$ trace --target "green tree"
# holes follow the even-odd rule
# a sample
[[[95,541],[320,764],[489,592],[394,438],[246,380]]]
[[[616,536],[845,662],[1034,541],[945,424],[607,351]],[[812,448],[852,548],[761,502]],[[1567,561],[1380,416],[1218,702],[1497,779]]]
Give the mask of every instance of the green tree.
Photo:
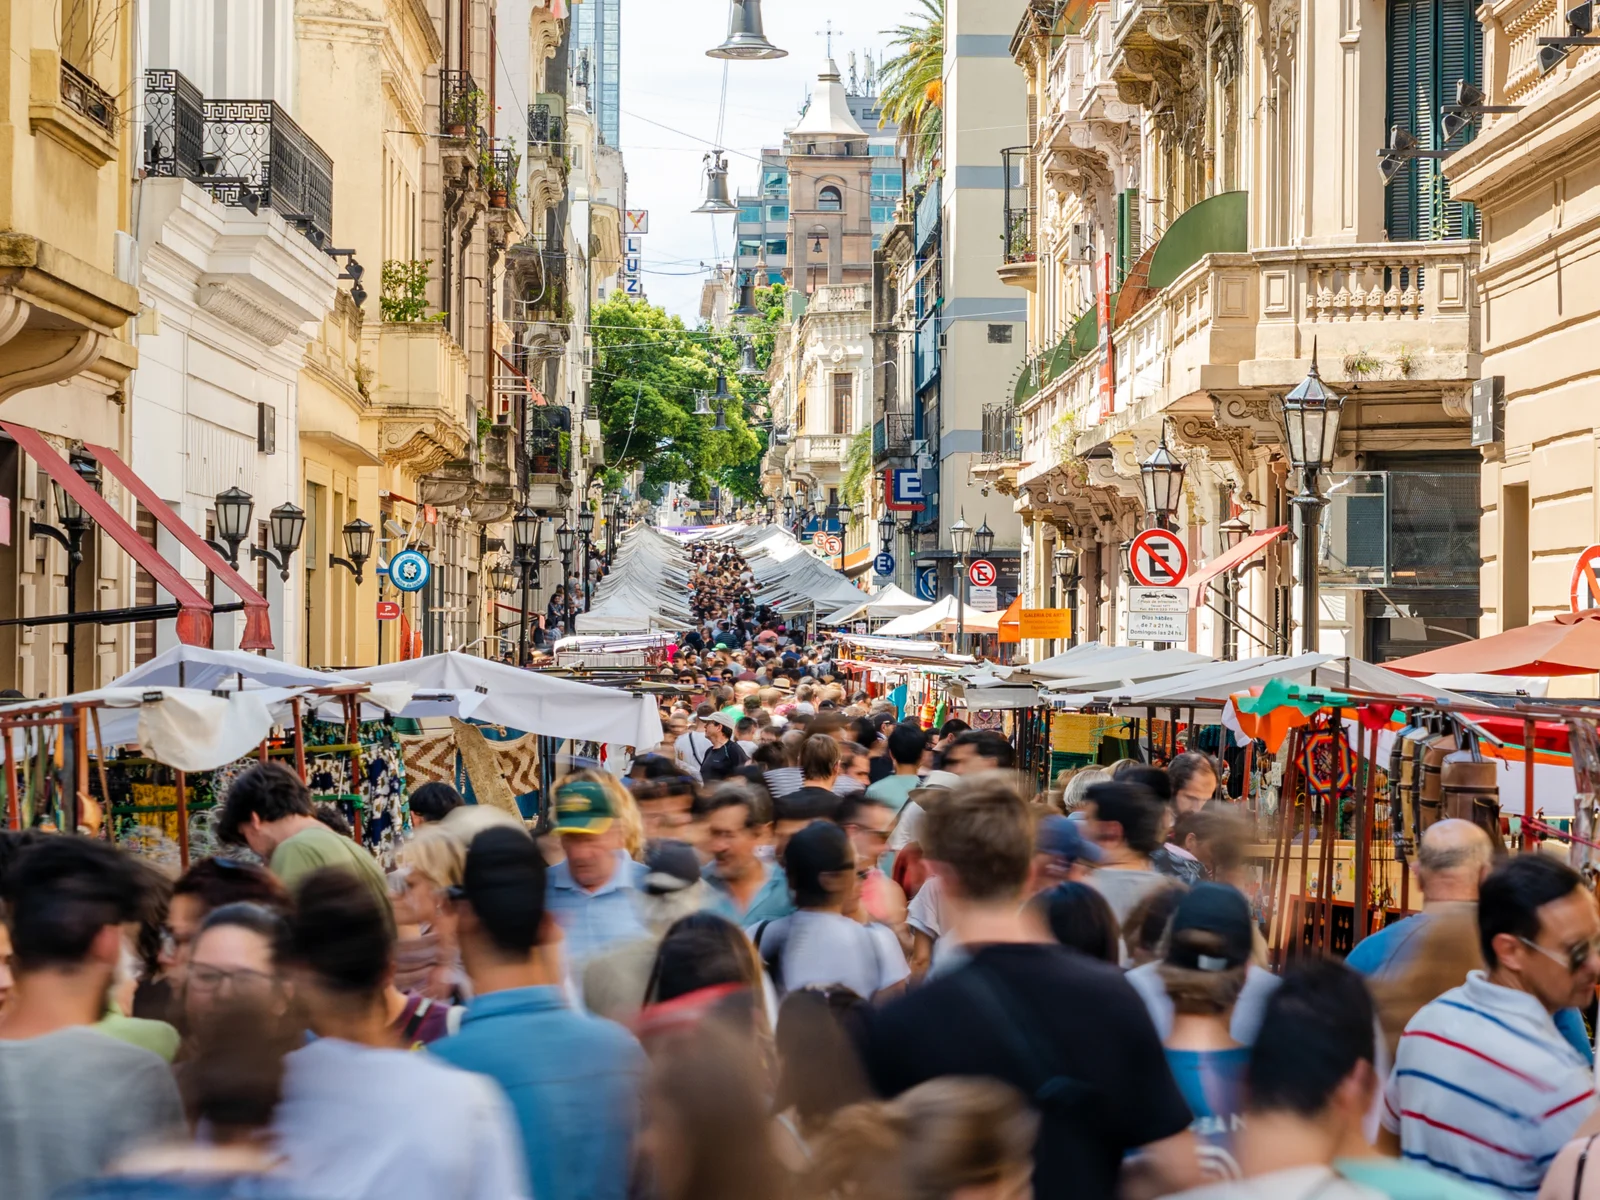
[[[737,375],[738,347],[731,339],[703,330],[690,330],[659,307],[615,293],[590,313],[596,359],[591,396],[600,414],[608,464],[623,473],[642,468],[645,494],[655,494],[669,482],[684,485],[691,497],[704,499],[713,483],[723,481],[728,470],[759,461],[763,446],[751,429],[744,412],[745,380]],[[725,407],[726,432],[712,431],[713,418],[693,415],[697,394],[713,392],[718,362],[723,364],[732,397]]]
[[[872,429],[866,428],[851,437],[847,450],[845,467],[841,481],[840,500],[852,509],[861,504],[865,497],[865,488],[872,466]]]
[[[883,123],[894,122],[899,127],[899,142],[913,172],[934,173],[941,156],[943,86],[944,0],[920,0],[923,12],[914,19],[885,32],[891,36],[890,46],[898,52],[883,63],[880,74],[880,97]]]

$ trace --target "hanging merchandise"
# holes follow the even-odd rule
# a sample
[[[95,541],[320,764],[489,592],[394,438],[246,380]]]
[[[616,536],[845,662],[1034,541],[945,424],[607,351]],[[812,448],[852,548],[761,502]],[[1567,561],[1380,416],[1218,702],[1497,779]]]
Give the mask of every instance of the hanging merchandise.
[[[1303,741],[1301,763],[1309,789],[1323,795],[1337,797],[1349,789],[1353,782],[1355,771],[1355,757],[1341,723],[1335,723],[1331,729],[1310,733]]]

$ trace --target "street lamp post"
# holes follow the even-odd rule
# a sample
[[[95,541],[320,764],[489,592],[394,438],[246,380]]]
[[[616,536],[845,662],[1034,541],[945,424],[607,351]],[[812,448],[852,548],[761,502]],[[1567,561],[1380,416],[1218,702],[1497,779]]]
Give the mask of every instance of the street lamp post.
[[[571,558],[576,538],[576,532],[569,523],[564,522],[556,534],[563,565],[563,585],[570,577]],[[563,625],[566,633],[571,634],[574,630],[574,612],[573,599],[570,594],[566,594],[563,617]]]
[[[585,501],[578,514],[578,530],[583,540],[583,577],[584,613],[589,612],[591,600],[591,587],[590,576],[592,543],[591,536],[596,518],[593,511]]]
[[[1147,514],[1150,522],[1156,528],[1172,531],[1181,500],[1186,466],[1168,448],[1165,437],[1166,429],[1163,421],[1160,441],[1154,451],[1139,464]],[[1171,643],[1155,642],[1152,647],[1157,650],[1170,649]]]
[[[1069,614],[1069,635],[1067,641],[1068,649],[1076,644],[1078,631],[1077,626],[1078,551],[1063,541],[1058,541],[1053,560],[1061,595]]]
[[[93,522],[75,498],[58,482],[52,479],[51,485],[60,527],[40,522],[31,522],[31,536],[52,538],[66,550],[68,559],[66,574],[68,618],[76,614],[76,573],[83,560],[83,539]],[[69,623],[66,642],[67,690],[69,695],[75,693],[75,665],[76,623]],[[98,491],[100,486],[100,477],[93,463],[85,459],[73,458],[71,467]]]
[[[1319,489],[1319,475],[1332,467],[1344,398],[1328,390],[1319,377],[1315,344],[1309,373],[1282,401],[1290,462],[1301,474],[1301,489],[1291,502],[1300,514],[1299,549],[1302,594],[1301,623],[1303,652],[1316,652],[1319,640],[1319,533],[1321,513],[1328,501]]]
[[[619,499],[614,493],[603,502],[606,525],[607,567],[609,571],[616,550],[616,528],[620,506]]]
[[[1228,573],[1225,607],[1225,619],[1224,658],[1230,660],[1237,658],[1239,634],[1241,629],[1239,620],[1241,579],[1237,566]],[[1221,524],[1220,529],[1224,551],[1231,551],[1253,532],[1250,523],[1242,513]]]
[[[225,557],[229,565],[236,570],[239,565],[238,552],[240,544],[248,539],[253,511],[253,496],[234,485],[214,497],[215,527],[216,535],[222,545],[212,542],[208,543]]]
[[[512,521],[514,550],[520,591],[520,603],[518,649],[518,666],[526,665],[529,652],[529,608],[531,575],[536,568],[540,527],[542,523],[531,505],[523,504]]]
[[[966,604],[967,554],[971,528],[964,520],[964,511],[958,515],[957,521],[950,528],[952,547],[957,557],[958,577],[956,594],[957,602],[957,618],[958,622],[956,647],[957,653],[964,653],[965,647],[964,612]]]

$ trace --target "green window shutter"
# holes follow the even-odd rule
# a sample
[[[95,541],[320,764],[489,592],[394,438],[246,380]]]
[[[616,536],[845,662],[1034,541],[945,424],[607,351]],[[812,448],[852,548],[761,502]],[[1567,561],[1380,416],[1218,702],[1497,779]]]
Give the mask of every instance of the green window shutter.
[[[1139,255],[1138,236],[1138,189],[1128,189],[1116,194],[1116,245],[1114,263],[1118,286],[1127,275]]]
[[[1454,101],[1457,80],[1482,84],[1482,35],[1471,0],[1390,0],[1388,10],[1388,95],[1386,128],[1393,125],[1413,133],[1421,149],[1443,148],[1440,106]],[[1404,241],[1476,236],[1476,219],[1471,207],[1450,200],[1438,160],[1413,159],[1405,164],[1386,191],[1386,227],[1390,240]]]

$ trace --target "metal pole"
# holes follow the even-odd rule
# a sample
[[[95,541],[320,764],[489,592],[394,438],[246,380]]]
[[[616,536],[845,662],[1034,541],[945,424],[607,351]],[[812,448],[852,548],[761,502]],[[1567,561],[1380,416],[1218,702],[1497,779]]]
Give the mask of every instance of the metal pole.
[[[524,666],[528,660],[529,618],[530,578],[533,564],[526,554],[518,554],[518,568],[521,587],[517,666]]]
[[[957,612],[958,624],[956,649],[958,653],[965,653],[964,611],[966,604],[967,586],[967,567],[966,558],[963,554],[958,561],[959,573],[957,595],[958,605]]]
[[[1301,618],[1302,653],[1317,652],[1319,644],[1319,588],[1318,584],[1319,532],[1321,512],[1328,501],[1317,492],[1315,474],[1308,472],[1303,490],[1291,501],[1300,515],[1299,550],[1302,595]]]
[[[81,558],[81,533],[74,536],[74,549],[69,555],[66,577],[67,591],[67,613],[69,617],[77,613],[76,595],[76,574]],[[69,622],[66,641],[67,694],[72,695],[76,693],[75,680],[75,658],[77,625]]]
[[[583,575],[584,613],[588,612],[590,608],[591,596],[590,571],[591,565],[591,540],[587,533],[584,537]]]
[[[570,593],[570,589],[564,589],[565,598],[562,619],[565,632],[570,635],[574,632],[575,613],[574,608],[574,600]],[[562,552],[563,575],[564,586],[570,578],[571,550]]]

